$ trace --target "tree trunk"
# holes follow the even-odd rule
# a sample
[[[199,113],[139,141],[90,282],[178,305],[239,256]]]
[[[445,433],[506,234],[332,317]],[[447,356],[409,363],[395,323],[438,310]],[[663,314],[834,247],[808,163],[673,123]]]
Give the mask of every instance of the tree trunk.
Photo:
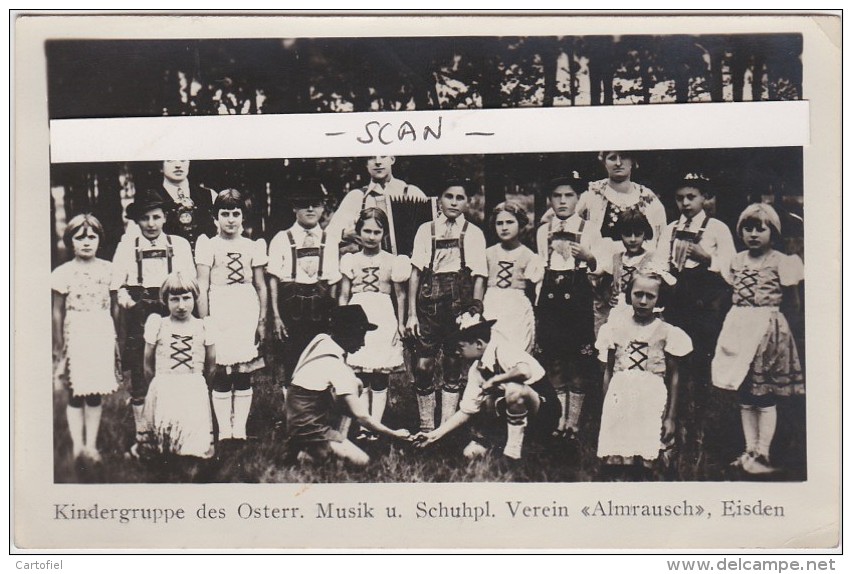
[[[569,79],[569,97],[570,105],[573,106],[576,104],[576,97],[578,89],[577,68],[578,65],[575,60],[575,55],[574,42],[572,38],[569,44],[566,53],[568,65]]]
[[[552,107],[557,93],[557,81],[559,50],[558,45],[550,38],[544,38],[540,45],[540,49],[539,54],[541,58],[544,78],[544,88],[543,107]]]
[[[762,88],[763,86],[764,64],[765,60],[764,56],[755,54],[753,62],[752,101],[759,101],[763,99],[763,92]]]

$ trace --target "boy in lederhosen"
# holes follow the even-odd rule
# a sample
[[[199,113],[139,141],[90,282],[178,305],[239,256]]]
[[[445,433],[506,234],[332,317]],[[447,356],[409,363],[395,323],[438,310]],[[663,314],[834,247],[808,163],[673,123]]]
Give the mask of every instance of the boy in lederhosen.
[[[456,317],[460,309],[467,308],[473,299],[481,302],[487,275],[486,246],[483,231],[466,220],[464,215],[471,194],[470,181],[454,179],[444,183],[438,202],[441,212],[435,221],[422,224],[415,235],[412,259],[412,272],[409,284],[409,314],[406,330],[409,336],[415,337],[415,390],[417,394],[421,431],[428,432],[434,429],[436,404],[434,374],[437,359],[442,350],[441,419],[446,420],[457,410],[462,383],[460,358],[456,354],[454,337],[458,329]]]
[[[445,436],[471,422],[471,439],[462,452],[467,459],[486,454],[490,449],[502,447],[502,453],[505,457],[516,460],[522,457],[525,435],[540,442],[543,437],[549,437],[557,425],[559,410],[552,386],[545,378],[545,370],[534,358],[507,338],[492,338],[494,320],[486,321],[479,310],[472,309],[458,316],[457,348],[459,355],[473,362],[458,411],[446,420],[435,430],[419,433],[412,438],[416,446],[422,448],[441,440]]]
[[[713,198],[707,178],[700,174],[688,174],[678,185],[676,192],[677,206],[681,214],[678,220],[668,225],[662,233],[655,257],[657,263],[668,268],[678,280],[668,299],[664,315],[667,322],[683,329],[692,339],[694,348],[691,361],[691,375],[688,379],[686,408],[682,410],[687,419],[683,428],[694,431],[695,438],[700,440],[702,421],[707,402],[710,379],[710,364],[724,320],[731,303],[731,291],[721,274],[735,255],[736,250],[731,232],[725,224],[705,214],[704,201]]]
[[[319,464],[334,456],[358,465],[369,463],[369,456],[332,425],[333,414],[348,415],[363,427],[390,437],[404,439],[410,437],[406,429],[393,430],[372,418],[363,403],[359,400],[362,384],[346,361],[346,356],[356,352],[363,347],[366,333],[377,329],[377,325],[370,323],[361,305],[344,305],[331,310],[327,334],[320,334],[313,338],[301,355],[286,398],[287,418],[287,441],[285,463],[296,462],[300,451],[306,453],[308,459]]]
[[[299,184],[298,188],[290,195],[296,220],[293,226],[276,234],[270,243],[267,272],[270,276],[270,295],[274,320],[273,338],[279,342],[278,355],[282,358],[288,382],[290,380],[299,357],[309,342],[318,334],[327,331],[329,314],[335,303],[331,292],[332,286],[340,280],[338,241],[329,237],[319,224],[324,210],[324,194],[318,181],[307,181]]]
[[[550,182],[548,200],[555,216],[538,228],[537,235],[537,251],[545,262],[545,273],[536,307],[537,321],[537,341],[550,383],[556,391],[561,409],[561,417],[555,436],[577,440],[585,394],[597,372],[594,349],[593,295],[587,272],[596,270],[596,260],[591,250],[601,234],[574,211],[578,202],[578,191],[584,187],[579,178],[559,178]]]
[[[145,343],[144,338],[144,325],[150,315],[155,313],[166,316],[168,310],[160,299],[159,288],[170,273],[181,272],[186,277],[195,278],[196,272],[190,244],[184,238],[163,233],[163,228],[167,215],[167,201],[154,191],[144,191],[127,208],[127,214],[138,224],[140,232],[138,236],[122,240],[117,247],[113,260],[113,273],[110,288],[113,300],[113,313],[119,313],[119,346],[124,368],[131,373],[131,402],[136,430],[136,442],[131,449],[132,455],[138,455],[140,446],[147,441],[148,426],[143,415],[143,410],[148,386],[144,375],[143,364]]]

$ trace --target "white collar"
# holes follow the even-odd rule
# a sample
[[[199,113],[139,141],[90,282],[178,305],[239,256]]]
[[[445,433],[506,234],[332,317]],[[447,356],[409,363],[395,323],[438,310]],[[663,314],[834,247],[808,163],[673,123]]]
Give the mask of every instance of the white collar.
[[[164,177],[163,184],[163,188],[171,195],[175,198],[177,198],[179,190],[183,190],[185,194],[189,195],[189,182],[187,178],[181,184],[175,184]]]
[[[378,193],[383,195],[388,193],[388,190],[394,180],[393,176],[391,175],[384,184],[379,183],[371,179],[370,182],[365,190],[365,195],[369,195],[374,192]]]
[[[490,369],[496,366],[499,366],[497,359],[497,345],[494,338],[496,334],[492,332],[492,339],[488,342],[481,358],[480,362],[485,368]]]
[[[449,224],[449,220],[442,211],[437,218],[437,222],[445,226]],[[465,217],[463,213],[453,220],[453,225],[458,224],[463,225],[465,222]]]
[[[629,191],[625,192],[618,192],[609,185],[609,180],[607,180],[603,194],[608,201],[620,207],[629,207],[635,205],[640,200],[640,188],[636,183],[631,181],[631,185]]]
[[[695,225],[699,226],[708,218],[705,211],[703,209],[701,212],[693,217],[691,221],[690,226]],[[681,229],[685,229],[687,224],[687,218],[683,215],[681,215],[678,220],[678,225]]]
[[[144,236],[140,230],[138,237],[140,241],[139,240],[140,247],[155,247],[167,245],[166,234],[162,231],[155,240],[150,240]]]
[[[564,219],[560,219],[560,218],[554,215],[550,222],[550,230],[552,231],[558,227],[562,227],[563,229],[567,229],[568,224],[578,215],[576,212]]]
[[[309,229],[304,227],[297,222],[291,227],[291,231],[295,231],[302,235],[307,235],[309,232],[313,235],[318,236],[322,234],[322,229],[319,224]]]

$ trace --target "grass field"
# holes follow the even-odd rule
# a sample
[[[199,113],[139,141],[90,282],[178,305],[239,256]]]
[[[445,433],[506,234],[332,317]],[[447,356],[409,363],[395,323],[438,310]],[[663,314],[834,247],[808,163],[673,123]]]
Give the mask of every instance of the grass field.
[[[104,458],[100,465],[73,460],[65,416],[67,392],[54,392],[54,482],[113,483],[290,483],[473,482],[568,482],[612,480],[724,481],[754,479],[728,465],[743,449],[739,413],[733,393],[713,392],[705,420],[707,429],[701,445],[678,448],[673,466],[667,471],[657,470],[649,474],[623,473],[615,477],[602,474],[595,453],[601,399],[598,392],[588,393],[581,429],[583,440],[577,447],[563,441],[526,447],[522,462],[512,463],[497,453],[469,463],[460,453],[468,438],[462,430],[425,451],[415,450],[409,443],[380,440],[363,446],[373,459],[366,468],[358,469],[338,462],[321,467],[284,465],[285,420],[283,397],[269,367],[256,373],[254,399],[248,432],[257,439],[221,450],[209,461],[164,455],[143,463],[124,456],[133,439],[133,421],[126,387],[105,398],[103,420],[98,444]],[[782,470],[759,480],[801,481],[806,479],[805,406],[803,397],[781,401],[771,460]],[[417,408],[414,393],[403,375],[391,377],[390,398],[384,422],[393,428],[404,427],[416,432]],[[683,417],[690,417],[688,405],[683,405]]]

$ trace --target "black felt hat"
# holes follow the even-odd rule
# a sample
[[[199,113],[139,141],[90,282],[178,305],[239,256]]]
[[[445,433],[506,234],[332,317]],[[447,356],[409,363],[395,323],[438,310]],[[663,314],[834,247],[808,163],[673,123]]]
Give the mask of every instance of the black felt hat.
[[[371,331],[375,330],[379,327],[369,321],[362,307],[357,304],[352,305],[344,305],[333,309],[331,313],[330,321],[331,331],[336,332]]]
[[[325,199],[325,193],[320,182],[314,179],[308,179],[300,181],[294,182],[290,187],[287,194],[292,203],[322,203]]]
[[[152,190],[144,190],[137,194],[135,200],[127,206],[126,211],[127,217],[135,221],[152,209],[160,208],[166,211],[171,207],[172,201],[156,191]]]

